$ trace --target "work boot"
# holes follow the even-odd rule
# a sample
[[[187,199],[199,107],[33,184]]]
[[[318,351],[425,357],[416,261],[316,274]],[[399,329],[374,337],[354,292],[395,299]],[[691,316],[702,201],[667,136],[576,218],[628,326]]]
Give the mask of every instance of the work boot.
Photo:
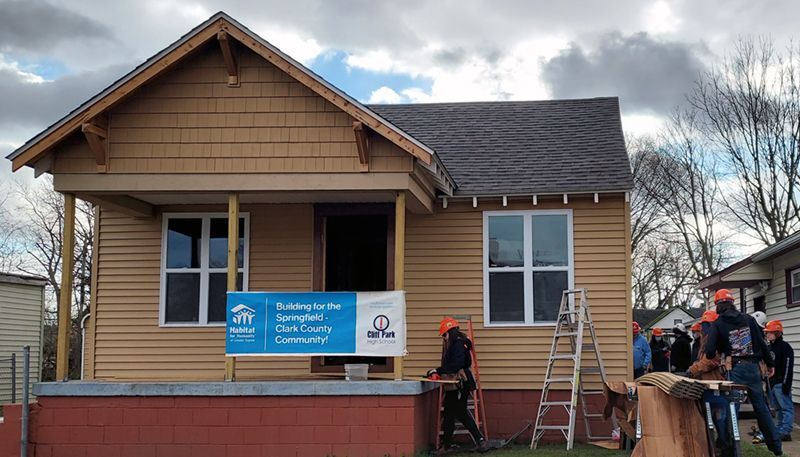
[[[487,440],[482,438],[475,446],[472,450],[473,452],[484,453],[490,451]]]
[[[786,434],[781,436],[781,441],[785,442],[792,441],[792,438],[790,434]]]

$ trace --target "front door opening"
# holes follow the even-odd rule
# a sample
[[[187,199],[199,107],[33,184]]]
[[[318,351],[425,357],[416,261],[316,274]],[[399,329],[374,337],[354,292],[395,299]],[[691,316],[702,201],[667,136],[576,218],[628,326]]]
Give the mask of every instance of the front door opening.
[[[393,208],[382,206],[376,208],[371,206],[363,207],[369,214],[357,214],[358,209],[351,206],[341,213],[337,214],[337,208],[327,208],[317,214],[318,221],[316,225],[322,240],[317,259],[322,265],[318,270],[322,277],[317,283],[326,291],[338,291],[361,292],[388,290],[392,288],[393,262]],[[326,356],[312,358],[312,372],[342,372],[344,363],[370,363],[370,372],[391,372],[393,368],[392,358],[383,357],[337,356]]]

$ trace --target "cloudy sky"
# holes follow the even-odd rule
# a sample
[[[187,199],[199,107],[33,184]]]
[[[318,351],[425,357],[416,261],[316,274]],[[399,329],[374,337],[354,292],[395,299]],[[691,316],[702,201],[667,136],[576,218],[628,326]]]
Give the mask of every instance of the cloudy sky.
[[[795,1],[648,1],[418,0],[391,1],[357,0],[229,1],[104,0],[0,0],[0,153],[2,157],[73,108],[219,10],[223,10],[354,97],[366,102],[382,103],[562,98],[619,95],[627,132],[638,133],[656,130],[660,120],[681,101],[697,76],[730,50],[738,36],[768,34],[784,47],[795,32],[800,8]],[[7,176],[8,162],[3,160],[0,177]]]

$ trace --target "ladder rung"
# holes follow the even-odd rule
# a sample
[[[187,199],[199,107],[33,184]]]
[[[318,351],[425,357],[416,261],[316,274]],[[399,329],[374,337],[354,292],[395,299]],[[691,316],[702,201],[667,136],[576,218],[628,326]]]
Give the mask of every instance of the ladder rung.
[[[583,391],[583,395],[603,395],[604,393],[604,392],[599,390],[595,390],[593,391]]]
[[[546,380],[546,382],[551,383],[573,383],[574,379],[570,377],[563,377],[559,378],[550,378]]]
[[[601,440],[609,440],[613,439],[612,437],[608,435],[600,436],[593,435],[589,435],[587,438],[588,440],[592,440],[596,441]]]
[[[573,360],[577,357],[576,356],[575,354],[560,354],[551,356],[552,361],[553,360]]]
[[[551,402],[548,401],[539,403],[543,406],[570,406],[572,402],[568,401],[559,401]]]
[[[593,350],[595,349],[595,345],[592,343],[586,343],[582,345],[582,349],[585,350]]]
[[[570,426],[566,425],[541,425],[535,428],[537,428],[537,430],[568,430]]]
[[[578,333],[576,332],[566,332],[562,333],[556,333],[555,336],[558,337],[573,336],[577,336]]]
[[[583,415],[588,418],[602,418],[603,416],[603,414],[597,413],[592,413],[588,414]]]

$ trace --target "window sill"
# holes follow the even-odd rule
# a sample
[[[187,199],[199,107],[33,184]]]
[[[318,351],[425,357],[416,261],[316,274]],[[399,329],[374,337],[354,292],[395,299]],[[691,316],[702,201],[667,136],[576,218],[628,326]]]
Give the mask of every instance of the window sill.
[[[222,322],[218,323],[210,323],[206,324],[192,323],[163,323],[159,324],[159,328],[208,328],[208,327],[212,328],[225,327],[227,323]]]
[[[483,328],[491,328],[493,327],[498,328],[526,328],[549,327],[555,327],[556,322],[544,322],[542,323],[484,323]]]
[[[800,307],[800,302],[796,302],[792,303],[787,303],[786,307],[790,309]]]

